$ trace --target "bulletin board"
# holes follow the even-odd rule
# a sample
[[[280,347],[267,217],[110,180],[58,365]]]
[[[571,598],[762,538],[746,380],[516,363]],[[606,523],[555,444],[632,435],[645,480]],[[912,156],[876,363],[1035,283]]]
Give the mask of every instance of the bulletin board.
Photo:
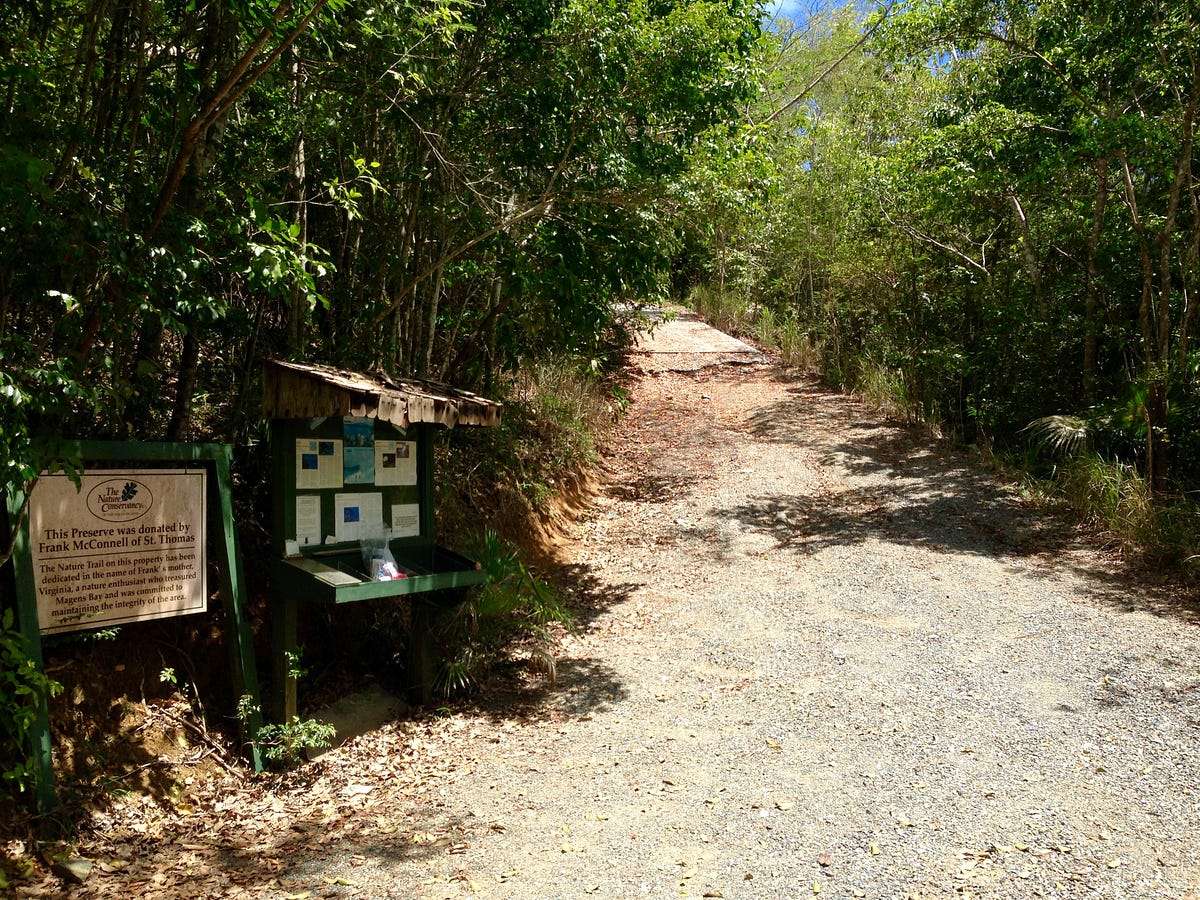
[[[280,420],[272,423],[276,466],[275,493],[278,550],[285,556],[307,555],[356,545],[366,537],[381,537],[396,546],[432,544],[434,540],[432,497],[432,448],[428,426],[414,425],[405,430],[373,418],[349,416],[302,420]]]

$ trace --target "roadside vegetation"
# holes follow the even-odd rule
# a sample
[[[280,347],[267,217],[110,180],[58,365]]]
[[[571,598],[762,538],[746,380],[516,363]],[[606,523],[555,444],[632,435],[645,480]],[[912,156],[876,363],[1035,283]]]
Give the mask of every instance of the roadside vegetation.
[[[711,322],[779,349],[784,359],[864,397],[896,416],[985,451],[1003,465],[1019,471],[1036,494],[1070,507],[1124,550],[1172,570],[1200,575],[1200,353],[1195,344],[1200,277],[1200,179],[1195,141],[1200,104],[1200,24],[1194,4],[947,3],[932,1],[824,10],[796,23],[776,22],[760,58],[761,90],[742,117],[756,125],[737,155],[706,155],[693,172],[698,190],[689,271],[678,276],[695,308]]]

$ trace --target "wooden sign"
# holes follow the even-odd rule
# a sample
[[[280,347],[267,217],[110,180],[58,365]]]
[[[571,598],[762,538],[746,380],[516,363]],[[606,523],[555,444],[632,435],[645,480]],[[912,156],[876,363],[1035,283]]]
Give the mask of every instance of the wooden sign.
[[[245,738],[255,771],[262,771],[261,753],[255,740],[262,721],[257,671],[253,654],[253,636],[244,611],[245,583],[233,516],[230,467],[232,452],[228,445],[85,441],[62,441],[54,445],[55,456],[85,464],[78,486],[65,475],[42,475],[27,496],[17,490],[8,495],[6,527],[17,522],[13,556],[19,629],[26,640],[29,658],[39,670],[43,667],[42,633],[71,631],[203,611],[207,601],[206,550],[216,565],[223,609],[234,695],[245,710]],[[57,806],[48,709],[43,696],[31,727],[37,805],[43,813]],[[149,463],[160,463],[161,468],[142,468]]]
[[[89,470],[78,487],[67,475],[42,475],[31,494],[29,512],[31,563],[41,632],[50,633],[96,628],[205,611],[207,595],[205,556],[206,472],[200,469],[149,469]]]

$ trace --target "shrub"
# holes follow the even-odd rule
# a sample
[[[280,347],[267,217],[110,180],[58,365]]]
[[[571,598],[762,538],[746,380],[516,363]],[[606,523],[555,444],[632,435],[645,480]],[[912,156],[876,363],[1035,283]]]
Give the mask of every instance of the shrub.
[[[558,639],[550,627],[554,622],[569,629],[573,626],[571,615],[550,586],[536,577],[522,561],[518,547],[488,527],[478,538],[472,554],[487,575],[487,583],[469,593],[466,600],[452,609],[439,626],[442,642],[455,650],[443,664],[438,676],[438,688],[446,695],[475,685],[489,667],[501,658],[506,648],[518,644],[554,678],[553,652]]]
[[[743,297],[728,292],[724,292],[707,285],[697,285],[691,291],[687,299],[688,305],[703,319],[714,327],[729,334],[737,335],[746,333],[750,330],[753,314],[749,301]]]
[[[14,616],[12,610],[4,610],[0,620],[0,747],[3,751],[0,758],[6,760],[0,772],[0,779],[21,794],[32,786],[34,774],[33,761],[33,731],[41,705],[62,690],[62,686],[44,675],[28,655],[25,638],[14,626]]]

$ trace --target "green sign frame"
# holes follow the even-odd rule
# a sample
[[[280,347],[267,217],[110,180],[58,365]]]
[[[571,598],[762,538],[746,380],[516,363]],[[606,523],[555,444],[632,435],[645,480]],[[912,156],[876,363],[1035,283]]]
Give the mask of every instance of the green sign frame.
[[[228,627],[231,669],[235,696],[250,698],[250,714],[246,723],[250,761],[257,773],[263,770],[260,750],[255,740],[262,723],[260,691],[253,647],[253,635],[245,613],[246,591],[243,564],[235,529],[231,495],[231,446],[222,444],[88,441],[64,441],[54,444],[53,455],[59,459],[82,462],[86,474],[88,464],[102,470],[113,464],[164,463],[202,465],[207,468],[209,558],[218,562],[219,588]],[[26,641],[30,658],[41,671],[44,663],[28,516],[20,516],[27,500],[24,492],[16,491],[8,497],[9,522],[22,521],[15,534],[13,561],[16,589],[18,626]],[[36,800],[39,811],[49,812],[58,806],[51,742],[48,705],[43,697],[32,734]]]

